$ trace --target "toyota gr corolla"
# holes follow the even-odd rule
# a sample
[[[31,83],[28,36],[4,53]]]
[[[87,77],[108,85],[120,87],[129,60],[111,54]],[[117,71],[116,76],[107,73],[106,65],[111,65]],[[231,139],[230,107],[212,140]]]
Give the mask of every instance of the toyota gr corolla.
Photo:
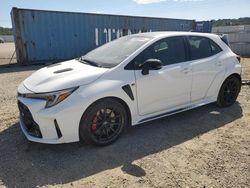
[[[235,102],[241,87],[241,67],[238,56],[232,52],[226,43],[218,35],[184,32],[151,32],[125,36],[104,45],[79,58],[51,65],[37,71],[21,83],[18,88],[18,105],[20,113],[20,126],[27,139],[35,142],[55,144],[82,141],[97,145],[106,145],[112,143],[119,137],[126,126],[138,124],[210,103],[216,102],[220,107],[228,107]]]

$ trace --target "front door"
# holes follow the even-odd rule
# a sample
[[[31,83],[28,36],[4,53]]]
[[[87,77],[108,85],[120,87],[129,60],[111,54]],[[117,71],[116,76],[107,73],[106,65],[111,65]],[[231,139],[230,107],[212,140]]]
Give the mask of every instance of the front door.
[[[141,63],[149,59],[159,59],[163,64],[162,69],[158,70],[150,70],[148,75],[143,75],[141,70],[135,70],[136,81],[137,97],[138,109],[140,115],[145,115],[163,111],[167,111],[169,109],[175,109],[184,105],[188,105],[190,102],[190,96],[192,80],[192,74],[190,62],[186,62],[186,52],[183,37],[170,37],[159,41],[155,43],[142,52],[135,60],[136,65]]]

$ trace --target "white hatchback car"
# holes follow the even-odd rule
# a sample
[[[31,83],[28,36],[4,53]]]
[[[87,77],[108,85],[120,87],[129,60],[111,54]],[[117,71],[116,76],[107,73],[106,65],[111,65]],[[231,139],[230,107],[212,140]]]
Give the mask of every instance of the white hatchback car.
[[[126,36],[113,41],[102,46],[77,59],[55,64],[38,70],[20,84],[18,88],[18,105],[20,112],[20,123],[22,130],[28,139],[35,142],[48,143],[52,144],[73,142],[81,140],[97,145],[106,145],[111,143],[119,137],[126,126],[139,124],[148,121],[180,112],[210,103],[215,102],[220,106],[225,107],[232,105],[236,100],[241,87],[241,67],[239,58],[218,35],[186,32],[152,32]]]

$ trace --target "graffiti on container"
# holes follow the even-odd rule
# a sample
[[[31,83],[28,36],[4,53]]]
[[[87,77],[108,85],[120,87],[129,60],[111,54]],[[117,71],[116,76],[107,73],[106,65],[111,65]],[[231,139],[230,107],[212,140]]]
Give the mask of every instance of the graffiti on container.
[[[103,28],[95,28],[95,42],[96,46],[98,46],[111,41],[115,39],[119,38],[123,36],[129,35],[137,33],[148,32],[152,32],[152,29],[125,29]]]

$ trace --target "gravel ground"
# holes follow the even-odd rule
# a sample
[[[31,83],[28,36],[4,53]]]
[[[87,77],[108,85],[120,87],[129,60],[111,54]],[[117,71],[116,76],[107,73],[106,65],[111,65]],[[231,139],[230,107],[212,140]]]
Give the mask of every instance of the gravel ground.
[[[237,102],[232,107],[220,109],[211,104],[200,108],[150,122],[128,129],[116,143],[106,147],[95,147],[78,143],[55,145],[48,145],[32,143],[25,139],[18,125],[18,112],[16,102],[16,90],[19,83],[33,72],[40,67],[36,66],[28,67],[20,67],[16,66],[6,67],[0,65],[0,187],[88,187],[214,187],[250,187],[250,87],[243,86]],[[249,80],[250,70],[250,59],[243,59],[244,71],[244,78]]]
[[[12,56],[15,51],[15,47],[14,43],[0,43],[0,65],[5,64],[9,64],[10,62],[10,60]],[[16,63],[16,56],[15,53],[11,62],[12,63]]]

